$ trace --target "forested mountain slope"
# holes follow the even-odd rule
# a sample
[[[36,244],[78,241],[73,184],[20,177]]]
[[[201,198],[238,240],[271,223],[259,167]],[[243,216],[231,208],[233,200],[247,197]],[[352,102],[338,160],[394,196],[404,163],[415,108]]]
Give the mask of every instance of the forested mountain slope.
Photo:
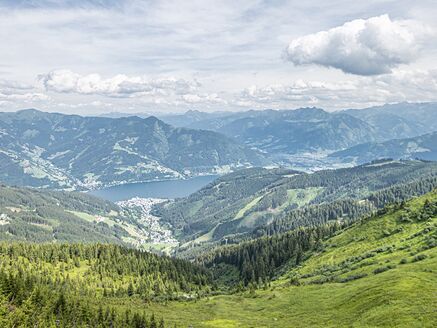
[[[437,192],[434,191],[416,199],[388,207],[376,215],[363,219],[342,230],[337,230],[335,236],[328,238],[305,229],[280,237],[268,237],[240,245],[219,248],[209,260],[221,276],[226,272],[244,276],[248,270],[253,271],[253,276],[271,269],[271,259],[281,258],[282,264],[274,272],[276,281],[261,289],[237,295],[216,297],[211,300],[196,303],[190,311],[183,310],[188,322],[194,322],[194,313],[206,313],[196,319],[201,321],[200,327],[291,327],[434,327],[437,323],[437,314],[435,310],[437,303]],[[267,285],[261,279],[254,284]],[[209,311],[212,302],[215,311]],[[175,305],[181,312],[183,307]]]
[[[268,163],[262,155],[220,134],[210,131],[204,131],[173,127],[153,117],[146,118],[130,117],[116,119],[100,117],[85,117],[42,112],[35,110],[24,110],[13,113],[0,113],[0,182],[16,185],[28,185],[41,187],[70,188],[95,188],[124,183],[162,179],[179,178],[201,174],[218,172],[237,167],[258,166]]]
[[[379,143],[375,142],[365,143],[340,151],[330,154],[329,157],[341,159],[344,162],[356,164],[361,164],[373,160],[383,158],[408,159],[420,158],[419,159],[437,161],[437,132],[427,134],[416,137],[404,139],[395,139]]]
[[[178,298],[188,298],[210,290],[211,278],[207,270],[185,261],[164,257],[111,245],[55,244],[44,244],[0,243],[0,323],[2,327],[56,326],[71,327],[128,327],[157,328],[158,324],[151,311],[137,308],[133,311],[121,311],[124,300],[134,296],[146,302]],[[96,300],[100,302],[99,307],[93,304]],[[159,327],[165,327],[162,322]]]
[[[437,191],[433,192],[409,201],[391,205],[378,213],[344,227],[334,223],[317,228],[304,228],[278,236],[265,237],[238,245],[221,247],[199,260],[207,267],[203,268],[184,261],[165,258],[116,246],[90,245],[50,245],[0,244],[0,323],[7,327],[39,323],[43,326],[60,324],[101,326],[156,327],[160,318],[164,318],[166,327],[282,327],[434,327],[437,323],[437,286]],[[234,278],[235,288],[230,292],[221,284]],[[256,277],[265,271],[267,275]]]
[[[7,241],[50,242],[81,242],[85,243],[100,242],[113,243],[141,247],[143,243],[148,242],[151,230],[146,221],[141,219],[141,214],[136,207],[125,208],[84,193],[41,190],[0,185],[0,240]]]
[[[433,102],[423,103],[412,103],[405,102],[394,104],[386,104],[382,106],[373,107],[362,109],[351,109],[344,112],[364,121],[371,125],[377,132],[379,137],[379,141],[392,139],[409,138],[437,131],[437,103]]]
[[[217,131],[248,145],[273,155],[282,153],[291,154],[305,152],[335,150],[344,148],[371,140],[376,140],[377,137],[372,127],[364,121],[343,113],[329,113],[319,108],[303,108],[294,110],[270,110],[241,112],[222,117],[213,117],[206,120],[193,123],[189,126],[193,128],[199,128]]]
[[[154,211],[164,221],[169,222],[180,240],[190,241],[181,248],[187,247],[191,251],[192,246],[218,241],[238,239],[247,234],[263,235],[286,231],[301,226],[324,224],[329,221],[346,220],[354,219],[366,213],[373,211],[389,202],[405,199],[428,192],[437,186],[437,163],[418,161],[401,161],[383,160],[348,169],[327,170],[309,174],[293,171],[276,169],[272,170],[260,169],[243,170],[220,178],[189,197],[158,205]]]

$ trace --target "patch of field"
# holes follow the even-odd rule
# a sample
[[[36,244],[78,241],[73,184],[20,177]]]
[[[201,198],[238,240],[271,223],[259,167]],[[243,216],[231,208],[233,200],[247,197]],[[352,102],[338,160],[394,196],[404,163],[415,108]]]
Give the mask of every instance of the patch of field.
[[[67,210],[65,211],[73,214],[81,219],[85,220],[89,222],[94,222],[95,220],[95,216],[84,212],[74,211]]]
[[[300,189],[291,189],[287,190],[287,194],[288,198],[287,202],[284,205],[280,206],[285,208],[285,207],[290,205],[294,203],[296,204],[300,207],[308,204],[320,194],[324,189],[323,187],[308,187],[310,188]]]
[[[11,211],[11,212],[20,213],[22,210],[23,212],[23,209],[19,207],[15,207],[7,206],[5,208]]]
[[[117,224],[117,222],[107,217],[102,216],[98,215],[92,215],[84,212],[74,211],[66,211],[75,215],[81,219],[85,220],[89,222],[96,223],[103,222],[107,224],[112,227],[113,226],[116,224]]]
[[[189,214],[190,216],[195,215],[195,214],[198,210],[202,208],[203,204],[203,203],[200,199],[199,201],[193,202],[190,207],[189,212]]]
[[[260,196],[255,198],[244,206],[243,208],[239,210],[239,211],[234,218],[234,220],[237,220],[242,218],[245,214],[248,211],[260,201],[264,195],[262,195]]]
[[[190,242],[191,243],[200,243],[210,241],[212,239],[214,232],[217,227],[217,224],[215,227],[205,234],[195,239],[194,241]]]
[[[31,225],[41,228],[48,231],[53,231],[53,227],[49,225],[45,224],[36,223],[32,222],[30,222]]]
[[[119,214],[117,211],[111,210],[109,214],[107,215],[111,217],[112,216],[113,217],[114,216],[118,216]]]

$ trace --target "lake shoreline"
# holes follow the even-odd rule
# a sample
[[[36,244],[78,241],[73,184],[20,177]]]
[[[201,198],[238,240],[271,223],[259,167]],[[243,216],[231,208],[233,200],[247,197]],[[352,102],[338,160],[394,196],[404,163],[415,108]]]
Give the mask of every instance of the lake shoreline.
[[[184,179],[174,179],[154,181],[129,183],[112,186],[100,189],[86,191],[86,193],[114,202],[127,200],[135,197],[146,198],[159,198],[172,199],[185,197],[205,186],[219,177],[221,175],[205,175]]]

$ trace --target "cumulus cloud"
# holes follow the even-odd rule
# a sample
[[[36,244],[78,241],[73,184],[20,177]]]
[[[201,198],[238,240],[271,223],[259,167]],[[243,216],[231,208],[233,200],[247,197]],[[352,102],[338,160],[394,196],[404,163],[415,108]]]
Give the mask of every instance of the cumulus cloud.
[[[277,84],[262,86],[263,87],[253,85],[243,90],[240,96],[240,104],[246,104],[257,103],[263,106],[269,106],[273,104],[278,104],[279,106],[295,102],[311,104],[318,103],[323,100],[329,100],[338,99],[339,96],[355,92],[358,88],[357,84],[350,81],[346,81],[334,83],[329,82],[297,80],[297,81],[286,85],[282,84]]]
[[[49,100],[50,98],[46,94],[35,92],[30,93],[14,94],[5,94],[0,92],[0,99],[5,100],[13,101],[14,100],[21,100],[27,102],[40,101]]]
[[[397,102],[437,101],[437,70],[395,69],[391,74],[372,76],[359,76],[351,80],[332,82],[298,80],[288,84],[276,84],[260,86],[253,85],[241,91],[235,102],[236,106],[254,108],[290,108],[313,105],[328,109],[358,108]]]
[[[142,76],[129,76],[121,74],[108,78],[103,78],[98,74],[81,75],[68,70],[55,70],[47,74],[38,76],[46,90],[62,93],[72,93],[126,98],[150,95],[181,95],[193,92],[199,87],[198,82],[181,79],[171,78],[149,79]]]
[[[389,73],[394,68],[401,64],[408,64],[417,58],[420,46],[429,31],[426,27],[417,22],[409,20],[391,20],[387,14],[363,20],[359,19],[348,22],[341,26],[295,39],[286,48],[285,55],[287,59],[297,65],[313,64],[340,69],[344,72],[360,75],[375,75]]]
[[[107,98],[111,98],[110,104],[115,102],[120,107],[135,107],[137,111],[142,109],[151,107],[155,110],[162,108],[166,110],[173,108],[196,108],[200,109],[227,104],[227,101],[215,93],[206,92],[202,90],[202,85],[195,79],[187,79],[171,77],[165,78],[151,78],[143,76],[130,76],[122,74],[104,78],[99,74],[82,75],[66,69],[52,71],[47,74],[39,75],[37,79],[42,87],[47,91],[52,92],[51,97],[63,99],[68,96],[75,101],[80,100],[80,108],[98,108],[104,111],[105,107],[96,103],[90,106],[89,99],[95,99],[103,104],[107,104]],[[70,102],[61,101],[62,107],[66,104],[71,108],[77,108],[72,106]],[[83,101],[86,96],[88,100]]]
[[[0,100],[7,103],[14,102],[19,101],[17,102],[29,103],[34,102],[45,101],[51,99],[47,95],[35,89],[35,87],[29,84],[24,83],[17,81],[12,81],[2,79],[4,80],[0,80]]]
[[[182,100],[188,103],[193,104],[203,103],[220,104],[227,104],[226,100],[222,99],[218,94],[214,93],[210,94],[188,94],[182,95]]]

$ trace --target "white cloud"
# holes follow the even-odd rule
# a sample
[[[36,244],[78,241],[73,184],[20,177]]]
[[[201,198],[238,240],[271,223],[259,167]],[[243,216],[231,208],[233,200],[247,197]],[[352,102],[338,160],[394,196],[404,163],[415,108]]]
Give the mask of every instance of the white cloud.
[[[348,73],[363,75],[375,75],[389,73],[394,68],[400,65],[409,63],[416,59],[422,41],[429,32],[426,27],[417,22],[409,20],[391,20],[388,15],[384,15],[366,19],[359,19],[348,22],[341,26],[295,39],[289,44],[286,50],[286,58],[297,65],[313,64],[336,68]]]
[[[360,108],[388,103],[403,102],[437,101],[437,70],[407,70],[395,69],[391,74],[372,76],[359,76],[351,80],[332,82],[298,80],[288,84],[276,84],[260,86],[253,85],[243,90],[234,102],[237,106],[253,108],[292,108],[313,105],[328,109]]]
[[[0,38],[6,47],[0,53],[0,78],[24,81],[13,86],[9,82],[4,86],[0,83],[1,102],[6,110],[33,106],[44,110],[86,114],[104,112],[109,110],[139,112],[146,111],[225,110],[274,107],[279,108],[292,108],[314,104],[328,109],[365,106],[369,104],[408,99],[415,101],[427,101],[435,99],[432,73],[419,73],[420,69],[436,67],[437,42],[428,42],[420,52],[422,28],[417,21],[437,29],[436,19],[437,8],[432,0],[411,2],[407,0],[367,1],[352,3],[348,0],[323,1],[319,0],[297,1],[234,0],[188,1],[167,0],[147,1],[138,0],[100,1],[26,1],[0,1]],[[315,63],[320,65],[285,65],[280,53],[289,41],[316,31],[324,31],[329,34],[330,47],[337,40],[337,52],[330,52],[321,64],[318,52],[307,52],[308,64]],[[342,24],[357,18],[370,17],[379,18],[382,13],[388,13],[385,24],[373,19],[357,20],[365,32],[338,33],[334,39],[329,29]],[[368,75],[376,61],[376,70],[391,70],[392,74],[378,75],[377,82],[368,76],[345,74],[340,69],[325,69],[329,66],[352,70],[358,69],[354,64],[363,58],[371,62],[362,61],[364,73]],[[47,87],[35,86],[35,75],[46,72],[41,81],[46,79]],[[342,44],[346,35],[351,37],[356,44],[350,49]],[[352,57],[345,60],[345,54],[339,55],[338,47],[350,52]],[[59,74],[58,68],[67,68],[71,71]],[[400,80],[402,74],[411,81]],[[410,64],[398,67],[400,61]],[[42,99],[48,95],[50,100],[28,100]],[[377,55],[373,61],[372,50]],[[414,40],[409,43],[410,33]],[[317,40],[318,51],[322,48]]]
[[[214,93],[212,94],[190,94],[182,95],[182,99],[187,103],[194,104],[202,103],[221,104],[227,104],[226,100],[222,99],[218,94]]]
[[[194,81],[188,81],[183,79],[169,78],[150,79],[140,76],[129,76],[121,74],[106,79],[97,74],[81,75],[68,70],[56,70],[47,74],[39,76],[39,79],[47,90],[62,93],[73,93],[91,95],[98,95],[127,98],[132,97],[139,97],[149,95],[164,95],[177,94],[175,95],[186,94],[195,91],[199,86],[198,82]]]
[[[277,84],[262,86],[253,85],[245,89],[241,92],[238,104],[243,106],[266,107],[278,107],[296,105],[302,106],[318,104],[322,105],[338,99],[347,94],[355,93],[358,89],[358,85],[350,81],[346,81],[333,83],[329,82],[298,80],[290,84]]]
[[[32,93],[12,94],[4,94],[0,92],[0,99],[5,100],[21,100],[30,102],[33,101],[41,101],[50,100],[49,96],[46,95],[42,93],[38,93],[36,92]]]
[[[14,103],[20,103],[27,104],[49,100],[51,98],[49,96],[41,92],[31,85],[17,81],[4,80],[0,80],[0,101],[4,104],[10,105]]]
[[[149,108],[156,110],[181,110],[192,108],[204,109],[228,103],[219,94],[202,91],[202,85],[195,79],[188,79],[171,77],[161,78],[163,77],[153,78],[142,76],[130,76],[122,74],[104,78],[99,74],[82,75],[66,69],[54,71],[38,76],[39,84],[55,99],[60,99],[56,103],[61,107],[74,109],[87,108],[91,111],[106,109],[110,97],[111,107],[118,106],[122,111],[126,108],[134,108],[139,111]],[[66,96],[71,100],[65,101]]]

